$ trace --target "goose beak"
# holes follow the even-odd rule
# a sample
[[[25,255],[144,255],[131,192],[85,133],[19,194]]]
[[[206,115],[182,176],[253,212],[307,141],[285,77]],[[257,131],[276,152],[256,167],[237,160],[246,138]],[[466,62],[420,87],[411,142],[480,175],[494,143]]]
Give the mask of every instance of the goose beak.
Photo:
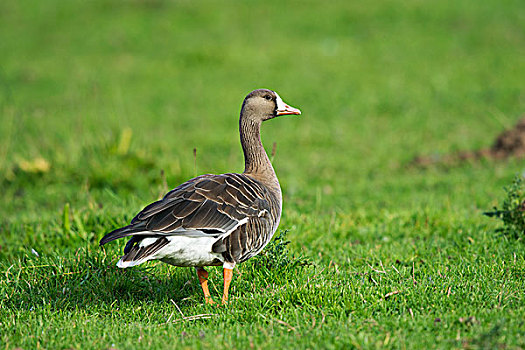
[[[286,115],[300,115],[301,113],[302,112],[298,109],[290,106],[286,104],[284,104],[283,109],[279,108],[276,113],[277,116]]]
[[[277,105],[276,116],[287,115],[300,115],[301,111],[298,109],[290,106],[282,101],[282,100],[278,95],[277,100]]]

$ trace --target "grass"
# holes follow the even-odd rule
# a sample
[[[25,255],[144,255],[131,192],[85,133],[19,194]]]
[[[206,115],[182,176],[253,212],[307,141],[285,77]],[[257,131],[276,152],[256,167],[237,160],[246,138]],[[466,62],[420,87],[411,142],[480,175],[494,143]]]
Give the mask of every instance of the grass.
[[[119,348],[491,348],[525,348],[525,261],[523,241],[498,234],[499,224],[481,214],[499,204],[505,186],[524,170],[522,160],[472,162],[449,168],[421,169],[407,166],[412,157],[488,147],[498,132],[513,125],[524,112],[525,8],[521,0],[423,2],[415,0],[377,0],[373,2],[201,2],[156,0],[28,1],[0,2],[0,214],[0,342],[3,348]],[[276,89],[286,102],[303,110],[301,118],[281,118],[264,124],[263,140],[268,149],[277,142],[274,164],[285,194],[281,231],[287,230],[289,257],[276,258],[286,263],[268,268],[264,258],[253,259],[236,268],[228,307],[205,306],[193,270],[156,263],[120,271],[115,265],[125,242],[98,248],[98,241],[105,233],[129,221],[137,211],[164,192],[196,174],[242,171],[242,156],[238,140],[237,119],[243,96],[258,86]],[[219,269],[210,269],[212,295],[219,297],[222,282]],[[294,259],[307,259],[311,264],[294,266]],[[198,148],[195,168],[192,149]]]

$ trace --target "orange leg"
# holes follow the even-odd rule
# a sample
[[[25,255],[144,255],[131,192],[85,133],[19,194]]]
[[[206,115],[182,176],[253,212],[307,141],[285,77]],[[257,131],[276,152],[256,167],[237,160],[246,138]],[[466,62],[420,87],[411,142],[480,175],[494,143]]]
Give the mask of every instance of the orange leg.
[[[201,287],[202,287],[205,298],[205,302],[208,304],[212,304],[214,303],[211,297],[208,287],[208,273],[205,269],[201,267],[197,267],[196,270],[199,280]]]
[[[228,297],[229,287],[232,279],[233,273],[233,269],[225,268],[223,269],[224,287],[224,292],[222,300],[222,304],[226,304]]]

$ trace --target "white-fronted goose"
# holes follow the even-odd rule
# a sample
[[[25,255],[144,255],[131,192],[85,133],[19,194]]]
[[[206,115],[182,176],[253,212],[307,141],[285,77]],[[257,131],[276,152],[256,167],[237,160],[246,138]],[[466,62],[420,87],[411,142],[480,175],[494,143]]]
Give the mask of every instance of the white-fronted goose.
[[[231,173],[219,175],[202,175],[187,181],[166,194],[164,198],[149,205],[134,217],[130,225],[114,230],[101,239],[100,246],[120,238],[131,236],[124,250],[124,256],[118,261],[117,266],[123,268],[134,266],[150,260],[159,260],[175,266],[191,266],[195,267],[207,303],[213,303],[207,285],[208,272],[203,267],[223,265],[224,286],[223,303],[227,301],[234,266],[258,254],[271,239],[277,228],[281,217],[282,199],[280,186],[274,170],[261,142],[260,129],[262,122],[282,115],[300,115],[301,111],[284,103],[277,93],[266,89],[257,89],[247,95],[242,106],[239,123],[240,137],[245,159],[245,171],[241,174]]]

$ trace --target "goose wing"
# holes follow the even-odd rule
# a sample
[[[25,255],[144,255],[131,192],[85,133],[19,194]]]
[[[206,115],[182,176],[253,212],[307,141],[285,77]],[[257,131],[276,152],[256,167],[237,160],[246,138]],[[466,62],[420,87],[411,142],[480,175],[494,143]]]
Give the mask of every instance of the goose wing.
[[[100,245],[126,236],[164,236],[179,235],[194,236],[206,235],[220,238],[230,234],[241,226],[246,224],[250,218],[260,218],[270,211],[270,205],[266,199],[268,190],[246,175],[238,174],[224,174],[220,175],[203,175],[187,181],[166,194],[164,198],[147,206],[132,219],[130,225],[114,230],[102,238]]]

